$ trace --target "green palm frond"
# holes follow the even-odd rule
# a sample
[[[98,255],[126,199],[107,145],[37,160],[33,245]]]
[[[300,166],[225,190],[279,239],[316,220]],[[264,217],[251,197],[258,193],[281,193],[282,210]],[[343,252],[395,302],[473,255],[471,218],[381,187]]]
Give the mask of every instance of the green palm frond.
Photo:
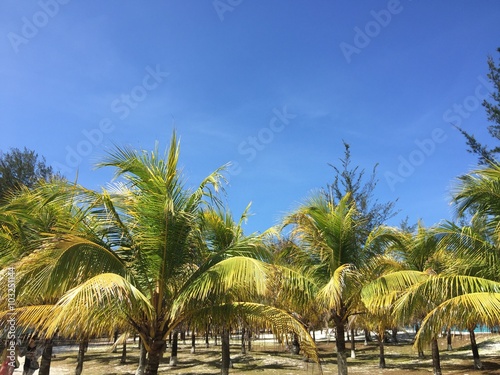
[[[353,266],[349,264],[344,264],[337,268],[329,282],[320,289],[317,295],[318,300],[321,305],[328,310],[335,309],[342,305],[346,301],[347,297],[345,294],[346,292],[346,288],[347,280],[349,276],[353,271]]]
[[[130,278],[125,265],[117,255],[112,251],[82,238],[66,236],[67,237],[52,240],[44,247],[24,258],[16,265],[17,281],[18,288],[23,290],[18,297],[20,302],[38,295],[44,298],[53,298],[59,296],[82,281],[104,272],[112,272]]]
[[[216,295],[230,299],[236,295],[243,299],[247,298],[250,299],[258,295],[263,296],[267,293],[267,280],[270,269],[270,265],[255,259],[246,257],[236,256],[221,261],[202,273],[196,278],[187,283],[180,292],[172,308],[172,315],[174,316],[180,311],[184,310],[188,304],[202,304],[212,296]]]
[[[462,294],[461,295],[448,299],[431,310],[424,319],[416,339],[415,345],[428,342],[445,328],[467,328],[481,324],[491,327],[500,325],[500,293],[482,292]]]
[[[39,334],[43,334],[42,326],[43,328],[52,315],[54,307],[51,303],[44,305],[36,305],[19,307],[13,310],[4,310],[0,312],[0,328],[7,329],[11,318],[15,321],[16,328],[22,333],[34,330]]]
[[[363,287],[361,293],[361,297],[366,306],[370,309],[374,309],[376,310],[389,307],[393,305],[397,298],[410,288],[420,284],[428,278],[428,274],[420,271],[406,270],[394,272],[381,276]]]
[[[494,232],[498,241],[500,234],[500,228],[498,224],[500,216],[500,164],[493,164],[486,168],[477,170],[466,175],[461,176],[453,194],[453,203],[455,203],[456,210],[459,216],[464,216],[469,212],[474,212],[474,215],[494,217],[494,220],[489,220],[487,224]]]
[[[83,333],[97,335],[110,332],[117,326],[124,326],[129,323],[141,321],[141,319],[151,320],[154,313],[148,298],[121,276],[111,273],[103,273],[88,280],[64,294],[53,308],[47,321],[43,324],[42,329],[47,336],[51,336],[57,332],[63,335],[74,336],[79,334],[79,330]]]

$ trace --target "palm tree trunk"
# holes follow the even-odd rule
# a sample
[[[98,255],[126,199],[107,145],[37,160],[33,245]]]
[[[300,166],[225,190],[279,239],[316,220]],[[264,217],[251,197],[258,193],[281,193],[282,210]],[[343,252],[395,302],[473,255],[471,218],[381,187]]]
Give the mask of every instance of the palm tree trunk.
[[[79,344],[79,348],[77,358],[77,365],[75,371],[75,375],[81,375],[83,368],[84,359],[86,350],[88,346],[88,339],[82,339]]]
[[[186,330],[184,329],[182,329],[180,333],[180,338],[182,341],[184,346],[186,343]]]
[[[451,330],[452,329],[448,328],[447,333],[447,350],[450,351],[452,350],[452,339]]]
[[[469,330],[471,345],[472,352],[473,354],[474,364],[474,368],[477,370],[482,370],[483,366],[479,355],[478,347],[475,336],[474,328],[470,328]]]
[[[120,362],[121,364],[125,364],[126,362],[127,348],[127,344],[126,337],[123,342],[122,349],[122,353]]]
[[[442,373],[440,363],[440,357],[438,343],[437,338],[433,338],[435,339],[432,339],[431,347],[432,353],[433,373],[435,375],[442,375]]]
[[[194,328],[193,327],[191,334],[191,354],[194,354],[196,351],[196,337]]]
[[[355,347],[355,332],[354,328],[351,328],[351,358],[356,358]]]
[[[345,323],[340,317],[336,317],[335,321],[336,325],[336,341],[337,359],[338,375],[348,375],[347,361],[345,339]]]
[[[44,343],[44,349],[42,353],[39,371],[38,375],[49,375],[50,373],[51,360],[52,356],[53,346],[53,342],[51,338],[50,339],[46,339]]]
[[[113,343],[116,344],[117,339],[118,341],[118,337],[119,333],[118,330],[115,330],[114,332]],[[113,350],[113,353],[116,353],[117,351],[117,346],[115,346]]]
[[[418,358],[425,358],[423,350],[419,345],[418,352]],[[417,322],[414,327],[415,327],[415,337],[416,337],[420,328],[419,323]]]
[[[365,340],[364,341],[364,345],[368,345],[368,342],[372,341],[371,337],[370,332],[369,330],[365,328],[364,331]]]
[[[385,330],[380,330],[378,334],[379,354],[379,368],[386,368],[385,355]]]
[[[205,343],[207,349],[209,346],[209,333],[210,327],[208,323],[207,325],[205,335]]]
[[[245,328],[243,327],[241,331],[241,354],[246,354],[245,336],[246,332]]]
[[[252,332],[249,328],[247,336],[247,350],[249,353],[252,349],[251,338],[252,340]]]
[[[139,339],[139,346],[140,350],[139,363],[138,367],[135,373],[135,375],[144,375],[145,371],[146,364],[147,358],[147,352],[145,347],[142,341],[142,339]]]
[[[398,343],[397,333],[398,331],[398,327],[393,327],[392,330],[392,339],[393,343]]]
[[[158,368],[161,360],[163,356],[164,348],[165,350],[166,341],[161,339],[156,339],[158,340],[154,340],[148,353],[148,357],[147,364],[145,372],[145,375],[158,375]]]
[[[169,361],[170,366],[177,366],[178,361],[177,358],[178,350],[178,346],[179,332],[175,331],[173,334],[173,336],[171,350],[170,363]]]
[[[228,328],[223,326],[221,338],[222,352],[222,356],[221,375],[227,375],[229,374],[230,362],[230,333]]]

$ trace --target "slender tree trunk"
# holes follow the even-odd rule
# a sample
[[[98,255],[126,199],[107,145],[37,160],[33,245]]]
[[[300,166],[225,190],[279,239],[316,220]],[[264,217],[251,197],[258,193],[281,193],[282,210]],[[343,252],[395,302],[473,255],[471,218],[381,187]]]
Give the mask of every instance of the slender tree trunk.
[[[398,343],[397,333],[398,331],[398,327],[393,327],[392,330],[392,339],[393,343]]]
[[[170,363],[169,361],[170,366],[177,366],[178,361],[177,357],[178,353],[178,348],[179,332],[175,331],[173,334],[171,350]]]
[[[44,347],[41,358],[40,366],[38,374],[41,375],[49,375],[50,373],[50,369],[52,356],[53,346],[53,341],[51,337],[50,339],[48,339],[44,340]]]
[[[126,363],[127,351],[127,341],[125,337],[123,342],[122,349],[122,353],[120,361],[121,364],[125,364]]]
[[[247,350],[249,353],[252,349],[252,345],[251,341],[252,337],[252,332],[249,328],[248,330],[247,339]]]
[[[85,354],[86,351],[88,346],[88,339],[82,339],[79,344],[79,348],[77,358],[77,365],[75,371],[75,375],[81,375],[81,374],[83,370],[83,366]]]
[[[452,339],[451,330],[452,329],[448,328],[447,333],[447,350],[450,351],[452,350]]]
[[[379,368],[386,368],[385,355],[385,338],[384,340],[385,334],[385,330],[380,330],[378,334],[379,354]]]
[[[194,328],[193,329],[191,333],[191,354],[194,354],[196,351],[196,336]]]
[[[355,332],[354,328],[351,328],[351,358],[356,358],[355,345]]]
[[[364,334],[365,338],[364,345],[368,345],[369,344],[367,343],[372,341],[371,337],[370,332],[369,330],[365,328],[364,330]]]
[[[119,333],[118,330],[115,330],[113,340],[113,344],[116,344],[116,342],[118,338]],[[113,353],[116,353],[117,351],[117,346],[115,346],[113,350]]]
[[[471,345],[471,347],[473,355],[474,365],[474,369],[478,370],[482,370],[483,368],[478,349],[478,347],[475,336],[474,328],[469,329],[469,330]]]
[[[138,367],[135,373],[135,375],[144,375],[145,373],[146,364],[147,358],[147,352],[145,347],[142,341],[142,339],[139,339],[139,346],[140,350],[139,363]]]
[[[433,338],[431,344],[432,356],[433,370],[433,374],[436,375],[442,375],[441,367],[440,362],[440,357],[438,343],[437,338]]]
[[[185,346],[186,342],[186,330],[182,329],[180,333],[180,338]]]
[[[241,333],[241,354],[246,354],[246,349],[245,338],[246,330],[243,326],[242,328]]]
[[[158,375],[158,368],[164,352],[166,344],[165,340],[158,339],[154,340],[148,353],[148,358],[145,373],[145,375]]]
[[[348,375],[347,361],[345,339],[345,325],[344,320],[343,322],[339,316],[335,321],[336,323],[336,339],[337,359],[338,375]]]
[[[209,346],[209,333],[210,327],[208,323],[207,325],[205,335],[205,343],[207,349]]]
[[[225,327],[223,327],[221,336],[222,354],[221,375],[227,375],[229,374],[230,362],[230,333],[229,328]]]
[[[422,358],[421,359],[425,357],[423,350],[420,346],[418,349],[418,358]],[[415,323],[415,337],[416,337],[420,328],[419,324],[417,323]]]

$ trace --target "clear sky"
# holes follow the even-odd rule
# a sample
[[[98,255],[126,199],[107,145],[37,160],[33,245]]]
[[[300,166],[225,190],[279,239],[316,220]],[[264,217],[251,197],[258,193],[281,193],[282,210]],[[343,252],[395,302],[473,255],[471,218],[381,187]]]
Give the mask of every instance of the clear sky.
[[[343,154],[343,140],[350,144],[354,164],[368,171],[379,162],[376,196],[381,202],[398,199],[397,207],[402,212],[388,224],[396,225],[407,215],[412,223],[420,219],[428,226],[452,217],[449,204],[451,190],[458,176],[474,168],[477,158],[467,153],[464,138],[449,124],[453,122],[488,142],[486,114],[480,103],[489,93],[486,58],[491,54],[498,62],[500,42],[500,2],[496,0],[398,1],[266,0],[147,1],[3,0],[0,4],[0,151],[26,147],[41,154],[56,170],[90,188],[97,189],[111,181],[112,171],[92,168],[113,144],[151,151],[158,140],[160,149],[167,148],[174,126],[181,139],[181,162],[189,185],[194,186],[219,166],[229,162],[227,193],[230,209],[237,218],[249,202],[253,202],[247,232],[266,230],[316,190],[332,182],[335,173],[329,164],[337,165]]]

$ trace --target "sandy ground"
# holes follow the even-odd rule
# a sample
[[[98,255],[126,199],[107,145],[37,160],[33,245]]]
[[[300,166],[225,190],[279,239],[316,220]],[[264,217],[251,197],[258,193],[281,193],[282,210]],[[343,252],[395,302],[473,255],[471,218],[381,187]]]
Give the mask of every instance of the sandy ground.
[[[245,355],[240,354],[238,341],[234,340],[231,350],[234,367],[229,373],[234,374],[272,374],[277,375],[320,374],[319,366],[292,355],[274,341],[268,340],[254,343],[253,350]],[[357,343],[357,355],[355,359],[348,358],[349,373],[360,375],[375,375],[382,374],[399,375],[408,374],[417,375],[432,374],[430,350],[424,360],[419,360],[409,342],[386,346],[386,369],[378,369],[378,348],[374,342],[365,347],[360,339]],[[480,346],[480,354],[485,367],[484,371],[473,371],[472,360],[467,334],[453,339],[454,350],[450,352],[446,351],[446,345],[443,338],[440,344],[443,374],[458,375],[500,375],[500,335],[477,335]],[[86,356],[83,374],[100,375],[133,375],[136,369],[138,352],[136,344],[129,343],[126,364],[119,364],[121,352],[111,353],[107,345],[90,346]],[[168,359],[161,365],[159,374],[220,374],[220,346],[212,346],[208,349],[199,347],[194,355],[190,353],[190,346],[188,342],[179,346],[179,365],[173,368],[168,365]],[[51,375],[75,374],[77,346],[56,348],[51,368]],[[319,337],[318,344],[321,353],[323,374],[337,374],[333,342],[327,343],[326,337]],[[22,368],[14,370],[14,375],[22,375]],[[24,361],[21,357],[21,367]],[[167,351],[165,357],[170,356]]]

